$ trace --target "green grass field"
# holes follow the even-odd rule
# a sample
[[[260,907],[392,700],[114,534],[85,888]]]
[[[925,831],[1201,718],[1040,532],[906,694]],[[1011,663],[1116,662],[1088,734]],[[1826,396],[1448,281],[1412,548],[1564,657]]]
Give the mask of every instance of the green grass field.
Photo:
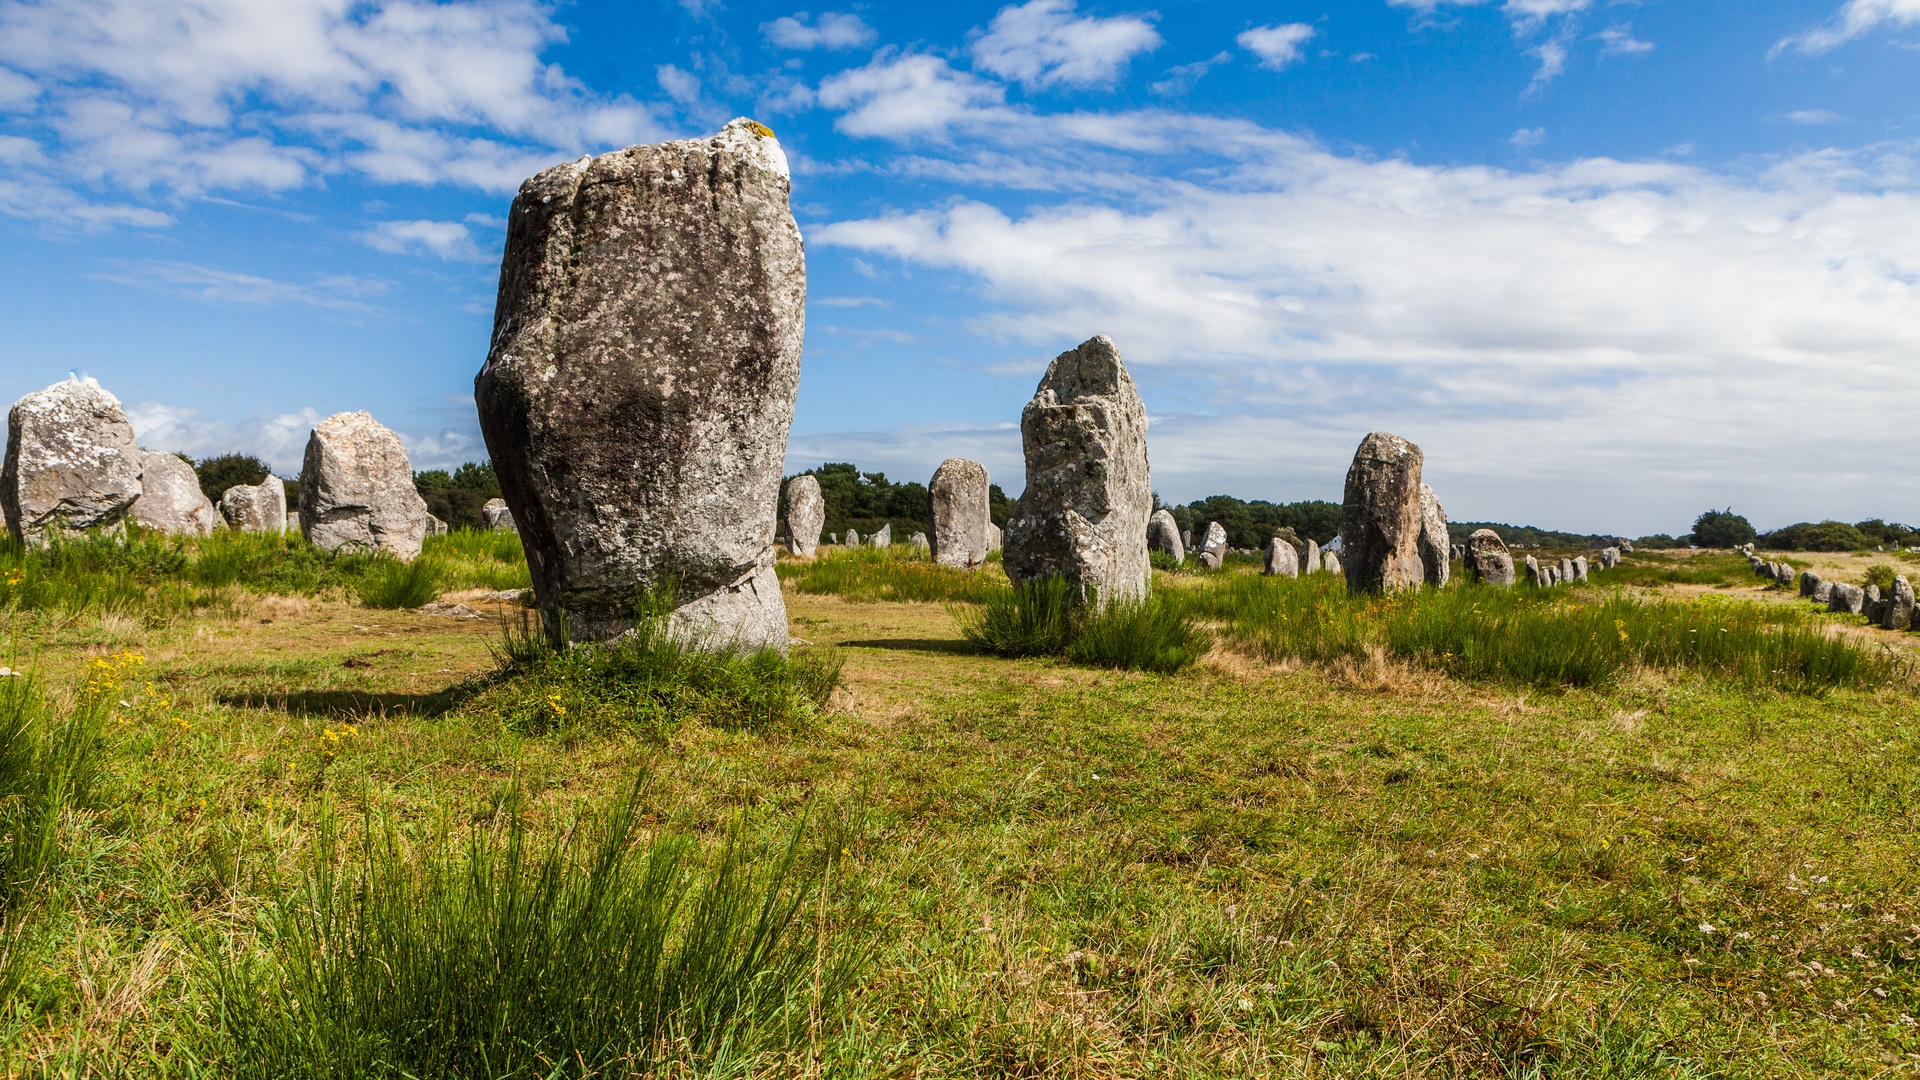
[[[151,540],[50,554],[0,553],[5,665],[28,676],[0,676],[0,1052],[10,1076],[1658,1077],[1897,1076],[1920,1070],[1920,742],[1911,641],[1804,607],[1740,572],[1639,557],[1587,588],[1350,600],[1326,578],[1267,582],[1245,573],[1159,574],[1159,614],[1209,635],[1212,651],[1172,674],[979,651],[959,624],[1009,589],[996,564],[970,575],[866,551],[780,566],[798,649],[792,659],[706,661],[645,638],[608,654],[551,655],[527,639],[516,603],[471,598],[486,618],[460,621],[364,603],[375,560],[334,560],[278,539],[228,538],[194,545]],[[448,594],[523,586],[526,567],[489,537],[455,536],[430,546],[434,587]]]

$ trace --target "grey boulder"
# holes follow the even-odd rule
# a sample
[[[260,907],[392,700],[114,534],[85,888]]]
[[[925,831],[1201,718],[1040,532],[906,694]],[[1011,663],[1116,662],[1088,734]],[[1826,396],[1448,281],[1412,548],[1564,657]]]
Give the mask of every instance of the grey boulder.
[[[288,513],[283,481],[270,474],[258,485],[237,485],[224,492],[219,505],[219,510],[229,526],[245,532],[280,533],[285,531]]]
[[[877,548],[890,548],[892,544],[891,523],[882,526],[880,530],[870,535],[867,539],[867,546]]]
[[[429,513],[426,520],[426,536],[436,536],[447,535],[450,531],[447,523]],[[294,516],[290,512],[290,517]]]
[[[1515,583],[1515,566],[1511,555],[1504,542],[1493,529],[1480,529],[1471,534],[1466,545],[1465,565],[1470,577],[1482,584],[1497,587],[1512,587]]]
[[[141,492],[131,507],[131,518],[143,528],[171,535],[208,536],[219,521],[219,515],[201,488],[193,467],[177,455],[152,451],[139,451]]]
[[[1841,582],[1832,582],[1828,603],[1829,612],[1853,614],[1861,614],[1865,600],[1865,592],[1861,587]]]
[[[1340,533],[1348,591],[1358,594],[1418,588],[1427,577],[1420,544],[1424,521],[1421,503],[1421,475],[1423,456],[1419,448],[1403,438],[1384,432],[1371,432],[1358,447],[1345,481]]]
[[[398,436],[364,411],[336,414],[314,427],[306,447],[301,478],[300,524],[307,541],[324,550],[389,554],[404,562],[419,556],[430,516],[415,484],[411,462]]]
[[[1199,562],[1208,569],[1218,569],[1224,564],[1224,557],[1228,550],[1227,536],[1223,526],[1216,522],[1209,522],[1204,531],[1200,545]]]
[[[861,543],[861,539],[857,530],[848,529],[844,543],[848,547],[858,547]]]
[[[1298,553],[1291,544],[1276,535],[1270,539],[1264,553],[1263,564],[1263,573],[1270,576],[1298,577],[1299,573]]]
[[[1316,540],[1309,539],[1306,543],[1305,550],[1303,554],[1303,573],[1317,573],[1323,569],[1323,562],[1320,548]]]
[[[118,528],[141,493],[141,457],[133,429],[119,400],[92,380],[75,379],[25,395],[10,409],[4,465],[0,465],[0,510],[10,531],[31,546],[42,546],[57,534],[73,534],[96,528]]]
[[[1589,578],[1589,560],[1583,555],[1574,557],[1571,561],[1572,581],[1577,582],[1587,582]]]
[[[1168,510],[1162,509],[1154,512],[1149,519],[1147,541],[1149,550],[1166,553],[1177,566],[1185,562],[1185,546],[1175,520]]]
[[[1323,553],[1323,567],[1326,573],[1338,575],[1343,573],[1343,569],[1341,561],[1337,552],[1329,550]]]
[[[968,459],[952,458],[942,462],[931,479],[929,489],[933,521],[932,550],[935,563],[959,569],[973,569],[983,564],[989,551],[990,501],[989,497],[990,479],[987,469],[980,463]]]
[[[803,474],[792,479],[786,486],[788,546],[791,553],[798,556],[810,558],[816,555],[825,521],[826,510],[823,495],[816,477],[811,474]]]
[[[1419,489],[1421,521],[1419,540],[1419,548],[1423,566],[1425,583],[1436,588],[1445,586],[1451,578],[1451,548],[1447,516],[1434,491],[1428,484],[1422,483]]]
[[[910,535],[907,545],[923,551],[930,551],[931,545],[927,533],[916,531]]]
[[[1915,609],[1915,591],[1906,576],[1896,576],[1888,596],[1883,602],[1884,609],[1880,621],[1881,627],[1891,630],[1908,630],[1912,625]]]
[[[1054,359],[1022,415],[1022,439],[1026,465],[1026,486],[1006,527],[1004,570],[1014,583],[1060,576],[1086,600],[1090,592],[1097,603],[1146,596],[1150,580],[1145,528],[1152,508],[1146,438],[1148,416],[1113,341],[1099,335]]]
[[[481,512],[483,522],[486,528],[492,531],[518,532],[512,513],[504,499],[496,497],[487,501],[483,506]]]
[[[738,118],[713,137],[631,147],[550,168],[523,183],[510,211],[490,355],[474,383],[481,428],[524,542],[544,627],[555,641],[605,639],[631,626],[636,595],[673,584],[669,630],[686,641],[714,649],[785,647],[789,633],[773,555],[780,482],[799,379],[807,291],[802,239],[789,207],[790,180],[784,152],[765,126]]]

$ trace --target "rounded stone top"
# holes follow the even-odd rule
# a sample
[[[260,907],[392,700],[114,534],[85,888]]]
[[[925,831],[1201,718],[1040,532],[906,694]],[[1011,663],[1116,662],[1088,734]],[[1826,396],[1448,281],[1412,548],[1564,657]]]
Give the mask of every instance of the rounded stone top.
[[[788,160],[773,131],[765,125],[746,117],[738,117],[726,124],[716,137],[717,141],[748,158],[757,160],[769,170],[786,179],[791,179]]]

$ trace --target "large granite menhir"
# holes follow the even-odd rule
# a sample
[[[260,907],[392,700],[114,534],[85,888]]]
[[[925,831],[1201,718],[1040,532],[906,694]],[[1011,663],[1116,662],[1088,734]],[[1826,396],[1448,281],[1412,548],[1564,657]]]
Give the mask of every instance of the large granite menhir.
[[[825,521],[826,510],[823,493],[814,474],[801,474],[786,484],[788,546],[793,555],[810,558],[816,555]]]
[[[672,585],[671,631],[711,649],[785,647],[789,636],[773,550],[783,460],[798,387],[804,326],[805,268],[801,235],[789,209],[790,180],[785,157],[770,130],[740,118],[713,137],[633,147],[553,167],[524,182],[510,212],[490,354],[474,385],[482,432],[526,549],[545,630],[554,641],[605,639],[630,627],[637,595]]]
[[[219,521],[219,515],[202,489],[193,467],[177,455],[153,451],[140,451],[141,477],[141,493],[130,509],[132,519],[143,528],[167,534],[207,536]]]
[[[431,520],[424,501],[417,491],[410,460],[399,437],[364,411],[336,414],[314,427],[303,461],[299,515],[302,532],[310,543],[327,551],[385,552],[404,562],[418,557]]]
[[[1466,566],[1471,579],[1492,587],[1512,587],[1515,583],[1515,566],[1510,552],[1498,534],[1492,529],[1478,529],[1468,537]]]
[[[1058,576],[1077,588],[1083,600],[1091,590],[1097,603],[1145,596],[1150,585],[1146,527],[1152,508],[1146,440],[1147,419],[1143,404],[1113,342],[1103,334],[1054,359],[1021,417],[1027,484],[1006,527],[1004,567],[1013,583]]]
[[[1350,593],[1360,594],[1418,588],[1427,577],[1421,542],[1425,522],[1421,501],[1423,453],[1408,440],[1383,432],[1373,432],[1364,439],[1357,450],[1345,482],[1340,533],[1343,544],[1341,557]]]
[[[1185,548],[1177,523],[1169,511],[1163,508],[1153,513],[1148,522],[1148,545],[1150,552],[1158,551],[1167,554],[1176,566],[1185,563]]]
[[[10,409],[4,466],[0,466],[0,510],[10,531],[31,546],[43,546],[58,534],[119,526],[141,493],[141,460],[133,429],[119,400],[90,379],[71,380],[25,395]]]
[[[983,464],[967,459],[954,458],[943,461],[932,477],[929,488],[934,529],[931,539],[933,559],[938,564],[960,569],[973,569],[983,564],[990,549],[988,530],[990,523],[989,473]]]

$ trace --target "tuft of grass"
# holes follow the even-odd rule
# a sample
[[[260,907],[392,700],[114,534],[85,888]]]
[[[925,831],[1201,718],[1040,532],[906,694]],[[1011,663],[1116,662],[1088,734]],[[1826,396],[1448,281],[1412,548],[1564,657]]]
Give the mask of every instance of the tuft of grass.
[[[936,564],[922,551],[898,544],[886,549],[866,548],[827,550],[811,561],[781,561],[776,568],[781,580],[791,582],[799,593],[839,595],[856,601],[979,603],[1004,588],[1004,577],[997,571],[998,561],[990,558],[987,563],[996,570],[961,570]]]
[[[1077,591],[1058,576],[1032,580],[993,593],[978,608],[952,610],[963,637],[982,651],[1008,657],[1058,655],[1083,665],[1172,673],[1191,665],[1211,647],[1211,639],[1181,603],[1156,593],[1142,599],[1122,599],[1105,605],[1081,604]]]
[[[440,566],[433,560],[418,558],[409,563],[383,558],[361,579],[356,590],[360,602],[367,607],[393,609],[418,607],[431,602],[439,596],[442,582]]]
[[[843,658],[834,651],[807,649],[790,655],[774,650],[712,652],[693,648],[668,630],[671,590],[643,599],[634,629],[612,641],[556,649],[524,612],[518,626],[509,625],[495,651],[497,667],[482,703],[514,730],[536,734],[551,731],[631,731],[658,735],[690,722],[728,729],[755,730],[803,725],[827,711],[833,692],[840,686]]]
[[[459,529],[443,535],[426,537],[421,559],[433,562],[446,588],[527,589],[532,584],[523,544],[519,534],[502,531]]]
[[[264,957],[219,948],[213,958],[227,1075],[268,1078],[384,1076],[482,1077],[643,1076],[784,1043],[809,1018],[830,1012],[860,974],[866,952],[803,933],[808,898],[827,903],[819,881],[832,859],[802,863],[799,826],[781,851],[755,852],[737,823],[712,861],[701,859],[695,838],[672,830],[642,830],[638,782],[606,812],[544,842],[531,835],[517,796],[510,794],[498,821],[473,829],[462,851],[445,842],[410,850],[395,829],[369,829],[356,850],[345,851],[336,827],[326,822],[303,863],[300,886],[272,915],[272,947]]]
[[[22,675],[0,678],[0,918],[39,890],[63,856],[62,822],[71,811],[91,805],[100,769],[100,753],[107,716],[124,680],[143,658],[125,651],[116,656],[96,658],[88,663],[87,678],[74,704],[63,710],[52,709],[34,678]]]

